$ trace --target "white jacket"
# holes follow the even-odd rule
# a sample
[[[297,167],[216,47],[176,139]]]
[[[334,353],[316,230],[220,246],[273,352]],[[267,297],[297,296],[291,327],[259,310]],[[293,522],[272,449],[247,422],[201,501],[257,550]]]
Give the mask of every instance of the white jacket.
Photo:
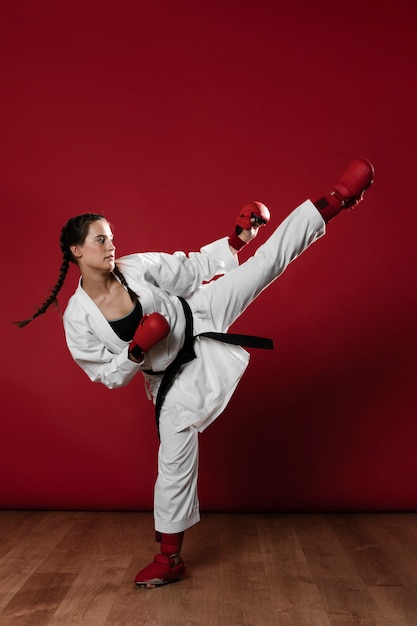
[[[238,264],[237,258],[231,254],[227,237],[203,247],[198,253],[183,254],[148,253],[134,254],[119,259],[117,263],[131,289],[138,295],[144,315],[157,311],[167,319],[170,326],[170,334],[146,354],[144,362],[138,365],[128,358],[128,342],[121,340],[113,330],[101,311],[83,289],[80,282],[64,313],[64,326],[68,348],[77,364],[82,368],[93,382],[101,382],[109,388],[115,388],[127,385],[140,370],[164,371],[176,356],[184,341],[185,320],[182,306],[177,296],[186,297],[196,317],[196,332],[211,330],[223,331],[227,329],[214,328],[209,317],[204,315],[198,320],[198,291],[203,282],[234,269]],[[250,356],[242,347],[228,345],[206,338],[196,339],[195,347],[197,359],[186,365],[176,379],[166,398],[164,406],[169,411],[176,431],[194,424],[202,430],[223,411],[246,368]],[[161,377],[145,374],[154,402]]]

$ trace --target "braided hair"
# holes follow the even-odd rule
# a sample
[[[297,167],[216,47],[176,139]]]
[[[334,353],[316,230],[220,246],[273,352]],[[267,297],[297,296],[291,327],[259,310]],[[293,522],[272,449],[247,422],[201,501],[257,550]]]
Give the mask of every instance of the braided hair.
[[[113,271],[113,274],[118,277],[121,283],[126,289],[130,296],[132,301],[135,302],[137,299],[137,295],[129,286],[123,274],[117,265],[115,265],[115,267]]]
[[[22,328],[42,314],[44,314],[51,304],[55,303],[57,306],[57,296],[64,283],[69,267],[69,263],[77,263],[77,262],[71,251],[71,246],[82,245],[87,237],[90,223],[99,220],[107,220],[104,216],[99,214],[87,213],[69,219],[62,229],[60,239],[60,246],[63,257],[58,279],[47,300],[37,310],[32,317],[22,321],[14,322],[18,327]],[[126,283],[120,272],[119,278]]]

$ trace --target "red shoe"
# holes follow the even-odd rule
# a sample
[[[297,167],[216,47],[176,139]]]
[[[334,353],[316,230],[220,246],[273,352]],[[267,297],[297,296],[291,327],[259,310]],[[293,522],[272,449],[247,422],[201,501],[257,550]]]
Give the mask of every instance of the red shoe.
[[[367,159],[355,159],[350,164],[334,186],[333,191],[319,199],[314,204],[321,214],[326,224],[342,210],[356,206],[363,198],[364,194],[373,182],[374,176],[374,167]]]
[[[341,176],[334,186],[334,190],[335,196],[342,202],[342,208],[349,208],[359,203],[362,199],[364,194],[373,182],[374,176],[374,167],[367,159],[357,159],[352,162]]]
[[[163,554],[156,554],[153,562],[142,570],[136,575],[135,582],[138,586],[152,588],[178,581],[185,572],[185,565],[181,558],[177,565],[172,564],[178,560]]]

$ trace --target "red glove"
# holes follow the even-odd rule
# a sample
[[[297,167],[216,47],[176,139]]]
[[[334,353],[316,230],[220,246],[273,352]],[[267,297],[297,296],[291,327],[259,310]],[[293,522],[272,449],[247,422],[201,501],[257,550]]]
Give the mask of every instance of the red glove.
[[[235,250],[239,250],[247,244],[237,236],[244,230],[249,230],[252,228],[257,228],[268,223],[270,219],[270,213],[267,207],[262,202],[253,201],[245,204],[242,208],[237,218],[236,223],[235,231],[229,238],[229,243]]]
[[[134,337],[129,347],[129,351],[136,359],[141,360],[143,357],[143,353],[145,353],[167,336],[170,330],[168,322],[162,315],[157,312],[151,313],[153,314],[143,316],[134,335]]]
[[[240,234],[242,229],[248,230],[254,228],[267,224],[270,219],[270,213],[267,207],[260,202],[254,201],[245,204],[242,208],[237,218],[236,225],[236,234]]]

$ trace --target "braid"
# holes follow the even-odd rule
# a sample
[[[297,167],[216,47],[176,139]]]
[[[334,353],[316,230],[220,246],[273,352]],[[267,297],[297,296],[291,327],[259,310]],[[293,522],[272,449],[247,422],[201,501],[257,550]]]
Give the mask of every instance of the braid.
[[[46,312],[50,305],[54,303],[57,305],[57,295],[61,288],[63,284],[67,274],[69,267],[69,261],[65,256],[60,269],[59,277],[57,282],[53,288],[49,297],[43,304],[35,313],[32,317],[22,321],[14,322],[19,328],[23,328],[37,317]]]
[[[118,277],[121,283],[127,290],[132,300],[134,301],[137,299],[137,295],[129,286],[126,280],[126,279],[120,269],[116,265],[113,271],[113,274]]]
[[[90,223],[99,220],[106,220],[103,215],[87,213],[71,218],[62,229],[60,239],[60,245],[63,257],[58,280],[49,297],[31,318],[22,321],[14,322],[18,327],[22,328],[42,314],[54,303],[58,306],[57,295],[64,283],[69,267],[69,263],[77,263],[71,251],[71,246],[83,244],[87,236]]]

